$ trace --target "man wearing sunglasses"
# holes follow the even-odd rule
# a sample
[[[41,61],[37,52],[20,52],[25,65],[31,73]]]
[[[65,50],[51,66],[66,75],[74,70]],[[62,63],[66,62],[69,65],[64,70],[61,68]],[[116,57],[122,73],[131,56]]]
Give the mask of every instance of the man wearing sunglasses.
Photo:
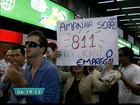
[[[44,88],[44,92],[43,95],[33,96],[34,95],[29,96],[25,96],[27,103],[45,103],[54,104],[59,103],[60,89],[61,79],[58,72],[57,67],[52,63],[43,58],[43,54],[44,55],[47,48],[47,41],[45,36],[42,32],[38,30],[33,30],[35,31],[31,31],[27,37],[27,41],[25,42],[26,56],[30,61],[31,65],[28,66],[25,70],[24,75],[18,71],[15,72],[15,68],[8,71],[8,75],[12,82],[14,83],[15,87],[21,87],[40,88]],[[18,100],[22,98],[17,96]],[[15,73],[13,74],[14,71]],[[15,82],[16,80],[16,84]]]

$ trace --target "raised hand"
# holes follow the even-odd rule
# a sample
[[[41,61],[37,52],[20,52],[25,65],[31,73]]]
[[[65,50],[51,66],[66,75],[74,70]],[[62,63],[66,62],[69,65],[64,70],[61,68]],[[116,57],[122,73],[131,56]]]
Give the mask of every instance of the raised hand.
[[[16,65],[11,65],[8,70],[7,74],[9,79],[11,80],[14,85],[14,86],[19,87],[25,86],[23,85],[26,84],[26,80],[25,80],[22,68]]]

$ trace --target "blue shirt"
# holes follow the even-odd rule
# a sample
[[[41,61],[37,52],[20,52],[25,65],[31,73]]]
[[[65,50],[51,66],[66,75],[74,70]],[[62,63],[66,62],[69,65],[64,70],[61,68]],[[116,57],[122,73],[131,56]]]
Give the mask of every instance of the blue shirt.
[[[60,93],[60,89],[61,79],[60,75],[58,71],[58,69],[54,64],[50,62],[45,59],[43,59],[42,62],[37,70],[35,75],[34,78],[35,79],[32,79],[31,74],[31,66],[28,66],[25,71],[25,78],[28,83],[31,89],[32,88],[45,88],[44,93],[42,96],[26,96],[27,103],[50,103],[54,104],[55,103],[59,103]]]

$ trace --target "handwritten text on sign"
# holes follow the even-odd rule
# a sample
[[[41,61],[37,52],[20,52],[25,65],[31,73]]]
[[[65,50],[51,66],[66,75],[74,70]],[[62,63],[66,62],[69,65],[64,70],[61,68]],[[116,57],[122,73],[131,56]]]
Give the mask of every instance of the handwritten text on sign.
[[[64,65],[62,66],[77,65],[79,66],[84,65],[97,65],[104,64],[107,62],[113,61],[114,64],[118,64],[118,48],[117,44],[118,39],[117,34],[117,21],[116,17],[104,17],[100,18],[82,19],[79,20],[67,21],[58,22],[57,38],[58,46],[61,51],[62,55],[57,60],[57,65]]]

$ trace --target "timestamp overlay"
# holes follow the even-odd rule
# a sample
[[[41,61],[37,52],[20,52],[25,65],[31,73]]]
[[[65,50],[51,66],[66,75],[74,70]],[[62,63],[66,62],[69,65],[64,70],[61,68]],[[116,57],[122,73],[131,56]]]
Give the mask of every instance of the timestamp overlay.
[[[35,95],[33,96],[38,95],[43,95],[44,91],[44,88],[13,88],[15,95],[20,96],[25,96],[26,95],[28,96]]]

